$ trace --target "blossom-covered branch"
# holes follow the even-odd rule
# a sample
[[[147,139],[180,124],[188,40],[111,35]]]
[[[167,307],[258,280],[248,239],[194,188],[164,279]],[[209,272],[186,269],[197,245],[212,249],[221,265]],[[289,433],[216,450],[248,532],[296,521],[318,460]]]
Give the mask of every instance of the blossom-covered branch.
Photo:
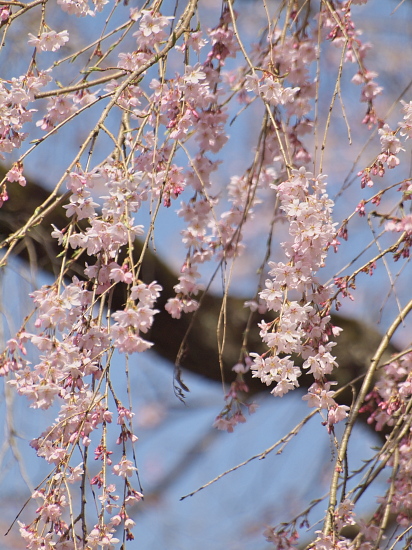
[[[410,297],[389,322],[385,337],[338,357],[340,331],[356,326],[332,314],[348,297],[356,301],[356,285],[366,273],[381,286],[378,270],[387,271],[392,294],[403,269],[393,278],[391,267],[401,261],[407,266],[412,233],[410,216],[405,208],[412,196],[409,176],[386,182],[387,172],[399,174],[411,134],[412,102],[401,104],[403,118],[394,126],[376,104],[383,91],[353,12],[361,1],[322,2],[315,13],[310,3],[301,7],[292,0],[272,8],[262,1],[263,27],[261,39],[253,45],[233,0],[224,1],[211,27],[203,24],[205,6],[195,0],[183,4],[157,0],[132,8],[107,0],[47,0],[32,3],[6,2],[0,8],[3,55],[13,55],[8,44],[21,39],[21,25],[27,30],[20,60],[7,64],[0,85],[0,155],[9,166],[0,184],[2,267],[16,254],[31,260],[37,255],[40,266],[55,274],[53,282],[31,291],[32,306],[15,334],[9,333],[1,356],[0,373],[32,409],[56,409],[56,419],[32,440],[31,447],[51,468],[44,481],[31,495],[39,503],[30,522],[20,522],[20,531],[28,549],[110,549],[134,539],[131,509],[143,500],[135,449],[138,445],[132,400],[126,402],[129,360],[153,348],[176,363],[175,391],[182,399],[186,386],[179,369],[182,365],[213,379],[223,378],[224,404],[213,425],[231,433],[257,406],[246,397],[269,385],[276,399],[304,386],[303,399],[316,411],[336,450],[327,512],[309,547],[315,549],[368,550],[381,541],[393,510],[402,529],[411,517],[407,478],[411,422],[408,353],[384,364],[392,336],[411,311]],[[353,426],[363,412],[389,436],[375,457],[391,470],[389,491],[382,496],[371,526],[363,525],[355,508],[362,493],[373,484],[378,467],[373,463],[364,481],[348,489],[347,449]],[[334,163],[326,183],[327,148],[337,149],[333,142],[333,117],[339,97],[350,138],[352,126],[377,129],[372,161],[361,160],[358,191],[346,194],[345,206],[339,205]],[[38,189],[28,176],[39,152],[75,134],[76,146],[58,159],[49,154],[46,168],[54,185],[50,194]],[[278,548],[295,548],[302,528],[308,523],[308,511],[279,526],[267,528],[264,536]],[[237,139],[232,125],[248,116],[251,143],[248,157],[232,165],[228,147]],[[158,235],[178,245],[177,277],[153,253]],[[346,77],[361,88],[361,113],[349,121],[344,105],[343,82]],[[246,303],[230,296],[231,281],[243,267],[249,269],[250,284]],[[379,252],[371,253],[351,235],[357,217]],[[352,542],[343,529],[358,522],[360,535]],[[361,387],[356,400],[342,397],[344,387]],[[221,297],[209,291],[219,273]],[[367,194],[377,180],[383,187],[371,197]],[[341,438],[335,425],[348,421]],[[329,101],[322,101],[332,84],[334,89]],[[36,196],[30,203],[24,198],[36,189]],[[346,239],[354,249],[342,253]]]

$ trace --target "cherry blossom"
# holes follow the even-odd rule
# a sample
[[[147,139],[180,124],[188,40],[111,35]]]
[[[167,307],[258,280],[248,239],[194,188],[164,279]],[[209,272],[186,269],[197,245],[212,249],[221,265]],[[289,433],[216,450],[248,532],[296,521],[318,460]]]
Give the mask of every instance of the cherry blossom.
[[[67,31],[62,31],[58,33],[55,31],[51,30],[40,33],[42,34],[37,38],[29,33],[30,41],[29,39],[28,43],[36,48],[41,51],[50,51],[54,52],[60,49],[63,45],[69,41],[69,35]]]
[[[191,1],[173,11],[165,2],[129,8],[103,0],[57,0],[70,30],[55,31],[56,19],[48,2],[0,6],[0,17],[5,33],[19,32],[15,21],[29,10],[21,62],[6,67],[0,86],[0,156],[9,165],[0,184],[0,206],[30,187],[33,152],[61,135],[67,144],[64,169],[54,162],[53,148],[45,168],[55,191],[4,239],[5,260],[28,243],[29,256],[48,231],[59,251],[52,259],[56,280],[31,292],[32,308],[15,334],[8,334],[0,359],[0,372],[11,389],[38,412],[48,410],[53,419],[39,429],[30,443],[30,451],[50,466],[50,473],[31,495],[37,504],[28,523],[18,523],[26,547],[59,550],[115,548],[132,540],[135,523],[130,510],[144,498],[138,475],[139,429],[157,425],[165,415],[165,407],[141,406],[121,402],[131,369],[141,369],[129,356],[156,348],[156,322],[163,307],[173,319],[200,314],[219,275],[223,300],[218,327],[207,325],[207,339],[217,337],[220,363],[233,375],[224,385],[221,404],[212,426],[231,433],[258,409],[250,397],[250,375],[262,383],[262,388],[278,399],[307,383],[303,399],[316,415],[332,445],[335,464],[323,530],[315,533],[307,547],[314,550],[370,550],[381,540],[387,515],[392,512],[400,527],[409,528],[412,507],[410,475],[412,448],[410,433],[411,353],[400,354],[388,362],[372,362],[373,385],[360,391],[364,403],[340,404],[335,339],[342,329],[333,325],[331,310],[347,297],[356,303],[356,279],[362,272],[372,276],[388,253],[395,262],[408,261],[412,239],[412,218],[406,206],[412,198],[412,185],[409,176],[399,183],[386,185],[385,176],[399,173],[412,131],[412,101],[401,100],[401,119],[396,126],[380,113],[378,96],[384,93],[369,42],[364,42],[355,6],[365,0],[326,2],[308,12],[287,1],[265,22],[256,44],[244,34],[244,13],[234,13],[232,3],[225,3],[209,27],[203,25],[203,6]],[[343,76],[360,88],[360,100],[366,113],[349,124],[377,128],[372,161],[357,168],[361,189],[347,193],[347,182],[337,192],[335,166],[328,181],[325,175],[328,123],[323,144],[319,140],[319,121],[323,117],[324,63],[334,64],[338,75],[329,113],[334,115],[336,97],[346,104]],[[374,428],[391,432],[364,476],[367,481],[349,489],[345,446],[360,409]],[[224,325],[237,323],[226,311],[230,281],[240,265],[258,272],[256,287],[243,301],[251,313],[236,355],[226,364]],[[341,249],[350,244],[353,217],[373,231],[379,254],[367,258],[361,267],[340,268]],[[150,258],[164,237],[163,222],[172,240],[183,246],[176,253],[177,275],[159,285]],[[367,526],[355,510],[360,496],[380,468],[390,472],[390,488],[378,498],[376,512]],[[265,539],[280,550],[297,549],[301,530],[310,526],[307,511],[290,522],[264,529]],[[249,158],[225,145],[232,140],[249,141],[249,134],[236,121],[251,111],[250,139],[255,138],[255,118],[262,117]],[[61,207],[66,214],[46,230],[41,223]],[[357,524],[360,530],[355,543],[344,536],[342,529]],[[343,192],[347,202],[336,214],[332,197]],[[249,349],[253,328],[262,340],[262,347]],[[93,17],[85,34],[75,19],[80,17]],[[82,497],[80,518],[73,520],[77,492]],[[324,274],[334,254],[338,259],[332,276]],[[375,221],[383,234],[375,237]],[[172,220],[175,213],[179,219],[179,230]]]

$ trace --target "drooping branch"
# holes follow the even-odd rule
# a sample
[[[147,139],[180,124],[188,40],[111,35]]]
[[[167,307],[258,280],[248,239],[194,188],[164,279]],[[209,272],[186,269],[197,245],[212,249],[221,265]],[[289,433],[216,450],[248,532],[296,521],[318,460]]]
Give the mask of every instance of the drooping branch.
[[[207,293],[203,296],[201,306],[192,323],[192,314],[183,315],[181,319],[173,319],[164,309],[167,299],[175,295],[173,288],[177,281],[177,275],[149,249],[145,254],[140,276],[146,283],[156,280],[164,289],[156,307],[161,311],[156,316],[149,338],[154,344],[154,350],[174,365],[182,342],[185,337],[184,351],[181,355],[181,366],[194,373],[215,381],[221,381],[222,377],[228,383],[234,380],[236,375],[231,369],[238,359],[250,311],[243,307],[244,299],[232,296],[227,297],[226,314],[227,323],[221,369],[218,350],[217,327],[222,305],[222,297]],[[360,322],[334,314],[332,322],[344,329],[334,350],[340,366],[335,375],[340,385],[348,384],[365,371],[381,339],[380,334],[372,328]],[[13,251],[24,261],[34,262],[39,269],[57,275],[60,271],[60,258],[61,248],[50,235],[51,225],[61,229],[69,223],[63,206],[65,199],[62,195],[59,205],[45,216],[40,223],[30,229]],[[30,180],[24,188],[14,183],[9,199],[0,210],[0,235],[4,238],[23,226],[38,206],[48,198],[48,190]],[[256,325],[261,316],[256,315],[248,336],[248,351],[263,352],[262,343]],[[78,260],[71,263],[67,273],[68,278],[74,275],[84,279],[84,264],[95,262],[84,253]],[[112,310],[124,308],[126,294],[120,284],[116,286],[112,299]],[[247,382],[252,394],[265,390],[260,380],[247,376]],[[340,396],[340,402],[351,405],[352,393],[349,389]],[[134,257],[137,262],[142,249],[142,243],[137,239],[134,244]],[[313,378],[303,375],[299,380],[301,386],[306,387],[313,383]],[[386,357],[395,349],[390,348]]]

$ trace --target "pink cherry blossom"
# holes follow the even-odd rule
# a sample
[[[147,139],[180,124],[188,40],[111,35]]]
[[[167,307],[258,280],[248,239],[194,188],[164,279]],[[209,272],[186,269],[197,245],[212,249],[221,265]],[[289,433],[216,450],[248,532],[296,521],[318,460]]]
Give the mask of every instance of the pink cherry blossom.
[[[29,33],[30,40],[27,42],[41,51],[50,51],[54,52],[60,49],[66,43],[69,41],[69,35],[67,31],[62,31],[58,33],[56,31],[50,30],[41,33],[39,37],[36,37]]]

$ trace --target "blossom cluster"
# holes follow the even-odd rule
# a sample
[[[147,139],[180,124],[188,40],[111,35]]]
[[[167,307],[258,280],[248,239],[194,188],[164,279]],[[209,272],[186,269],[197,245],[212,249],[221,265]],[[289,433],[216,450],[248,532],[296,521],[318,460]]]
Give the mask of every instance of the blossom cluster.
[[[368,104],[367,112],[362,122],[370,127],[379,122],[374,107],[374,101],[377,96],[382,93],[383,89],[375,80],[379,74],[374,71],[369,71],[365,65],[365,60],[367,53],[371,48],[371,44],[362,42],[360,38],[362,32],[357,29],[352,17],[351,6],[352,2],[344,2],[337,10],[333,11],[326,7],[320,12],[321,23],[321,33],[337,47],[344,50],[344,61],[356,64],[358,65],[358,72],[352,77],[352,82],[358,85],[362,86],[361,97],[361,101]]]
[[[111,355],[114,349],[129,355],[150,348],[152,344],[141,336],[149,331],[158,310],[154,307],[162,289],[156,282],[146,284],[137,278],[130,244],[143,230],[142,226],[136,226],[132,216],[138,210],[145,192],[142,173],[126,175],[112,163],[108,162],[92,172],[71,172],[66,180],[70,198],[65,208],[68,221],[67,228],[54,228],[52,235],[65,250],[84,249],[95,262],[84,267],[84,282],[73,276],[71,283],[65,281],[34,291],[32,296],[36,309],[34,332],[21,331],[17,337],[10,340],[2,362],[2,375],[13,372],[14,376],[10,383],[18,393],[27,397],[32,408],[47,409],[54,405],[60,406],[57,420],[30,444],[39,456],[55,466],[56,472],[48,482],[47,499],[37,512],[46,529],[54,524],[54,537],[44,537],[31,525],[21,525],[22,536],[33,545],[49,545],[64,548],[56,540],[63,540],[69,529],[62,517],[68,498],[65,490],[59,489],[62,475],[71,483],[84,483],[84,473],[81,466],[72,467],[67,464],[67,458],[79,444],[84,448],[95,444],[95,433],[112,422],[113,413],[109,408],[107,396],[99,390],[109,375]],[[115,504],[119,497],[115,481],[110,490],[106,487],[107,466],[111,464],[111,452],[102,441],[96,448],[95,455],[103,461],[104,467],[92,479],[90,484],[102,488],[101,501],[103,509],[110,515],[114,509],[119,511],[109,521],[100,523],[88,534],[88,544],[93,547],[115,544],[115,527],[122,523],[128,538],[133,539],[131,529],[134,523],[126,513],[126,507],[141,499],[142,495],[132,487],[130,478],[136,471],[136,467],[125,456],[113,466],[111,474],[122,480],[126,497],[123,504]],[[103,304],[114,285],[123,285],[128,292],[124,309],[113,311],[107,326],[95,311],[96,303]],[[131,423],[133,414],[115,397],[120,434],[116,442],[126,451],[126,447],[136,442]],[[38,361],[33,365],[25,358],[28,341],[38,350]],[[106,193],[102,198],[101,207],[92,196],[93,188],[102,183]]]
[[[411,409],[410,405],[412,393],[412,353],[409,352],[390,362],[382,368],[382,374],[376,382],[372,391],[366,396],[365,404],[360,411],[369,415],[368,423],[374,426],[377,431],[381,431],[398,423],[399,419],[403,419],[403,425],[409,425],[411,420]],[[388,446],[387,453],[381,458],[386,460],[388,467],[394,468],[394,490],[390,505],[391,511],[396,514],[397,523],[407,528],[410,524],[412,514],[411,485],[411,478],[410,474],[412,455],[412,438],[410,429],[407,429],[400,441],[395,442]],[[397,454],[397,463],[395,467],[395,454]]]
[[[384,124],[378,131],[380,137],[381,147],[381,152],[370,166],[358,173],[361,178],[361,187],[372,187],[374,184],[370,176],[376,176],[383,177],[385,174],[385,163],[388,168],[394,168],[400,165],[400,159],[398,155],[401,151],[405,151],[406,141],[411,137],[412,117],[412,102],[401,101],[404,115],[402,121],[398,122],[398,128],[392,131],[388,124]],[[399,246],[394,253],[394,258],[397,262],[401,257],[409,258],[412,236],[412,217],[401,208],[400,210],[401,216],[397,216],[393,214],[382,216],[382,220],[385,224],[385,232],[395,232],[403,234],[402,247]],[[398,191],[402,193],[400,205],[412,199],[412,185],[410,180],[406,179],[398,186]],[[365,216],[366,212],[365,207],[367,202],[363,199],[358,205],[356,209],[360,216]],[[382,192],[370,200],[375,206],[381,203]]]
[[[271,279],[265,281],[266,289],[260,292],[260,299],[266,304],[267,310],[276,312],[275,320],[267,322],[262,320],[260,324],[260,336],[269,349],[264,355],[252,353],[253,363],[251,367],[254,377],[258,377],[267,385],[276,384],[271,393],[277,396],[282,396],[299,386],[298,378],[302,375],[302,369],[313,376],[314,382],[303,399],[307,400],[309,406],[324,409],[328,412],[328,428],[347,417],[348,406],[338,406],[333,398],[332,383],[326,379],[337,364],[331,351],[335,343],[329,340],[330,335],[337,336],[341,330],[331,325],[326,304],[332,289],[319,284],[316,272],[323,266],[328,249],[335,244],[335,225],[331,217],[333,203],[326,193],[325,176],[315,177],[304,169],[292,170],[290,179],[278,185],[273,185],[288,220],[291,240],[282,244],[288,263],[269,262]],[[302,357],[302,367],[296,366],[291,354]]]
[[[62,31],[58,33],[56,31],[50,30],[41,33],[39,37],[36,37],[29,32],[29,39],[28,44],[32,45],[37,49],[41,51],[50,51],[54,52],[58,50],[63,46],[69,41],[69,35],[67,31]]]
[[[402,149],[399,138],[396,137],[396,133],[391,130],[388,124],[384,124],[382,128],[378,130],[380,137],[381,144],[382,148],[382,152],[378,159],[381,163],[385,162],[389,168],[395,168],[400,162],[398,157],[396,156]]]
[[[28,135],[22,131],[24,125],[32,120],[32,116],[36,109],[29,108],[29,104],[34,101],[35,94],[45,86],[52,79],[47,71],[42,71],[37,74],[26,75],[14,78],[8,83],[5,81],[0,81],[0,158],[4,160],[3,153],[10,153],[19,148]]]
[[[70,15],[74,15],[78,17],[93,16],[98,12],[101,12],[106,4],[110,1],[108,0],[93,0],[93,5],[94,9],[90,9],[88,0],[57,0],[57,2],[61,7],[62,10]]]
[[[245,382],[243,375],[249,371],[251,362],[250,358],[246,356],[245,361],[246,365],[239,362],[231,369],[237,373],[237,379],[231,385],[229,390],[225,396],[226,405],[216,418],[213,426],[218,429],[226,431],[230,433],[233,432],[236,425],[247,422],[244,413],[245,409],[250,414],[255,413],[258,406],[255,402],[248,403],[244,401],[243,395],[247,395],[249,388]]]

